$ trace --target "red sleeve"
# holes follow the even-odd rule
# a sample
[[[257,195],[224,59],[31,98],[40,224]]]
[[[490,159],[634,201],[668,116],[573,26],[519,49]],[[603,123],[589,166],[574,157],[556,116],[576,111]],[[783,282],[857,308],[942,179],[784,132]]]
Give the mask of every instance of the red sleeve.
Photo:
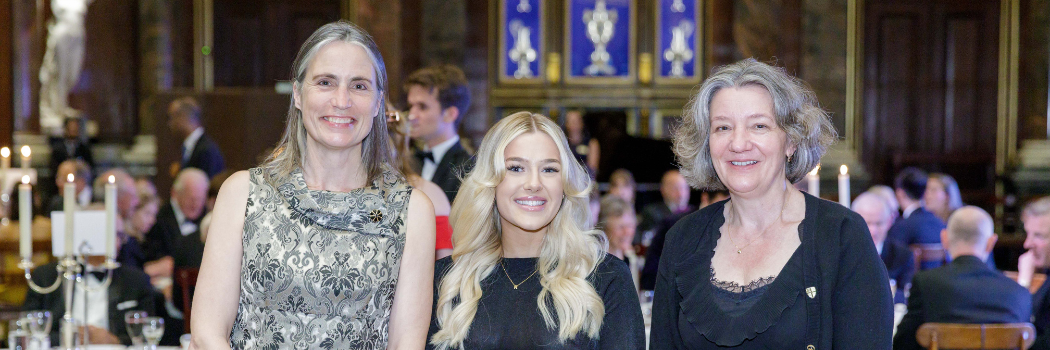
[[[448,216],[436,216],[436,250],[447,249],[452,249],[453,247],[451,240],[452,230],[450,225]]]

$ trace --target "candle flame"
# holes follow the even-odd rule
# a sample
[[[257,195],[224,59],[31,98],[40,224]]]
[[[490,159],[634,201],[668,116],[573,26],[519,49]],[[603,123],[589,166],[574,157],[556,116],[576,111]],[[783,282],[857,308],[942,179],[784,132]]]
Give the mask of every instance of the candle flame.
[[[10,157],[11,152],[9,148],[7,147],[2,147],[4,148],[0,148],[0,156],[4,157],[5,158]]]
[[[848,174],[848,168],[847,166],[843,164],[840,168],[840,174],[844,175]]]
[[[817,176],[819,173],[820,165],[818,164],[813,170],[808,173],[813,176]]]
[[[27,145],[26,145],[21,148],[21,153],[23,157],[30,157],[31,154],[31,150],[29,146]]]
[[[67,175],[67,182],[74,182],[74,175],[71,173]]]
[[[113,184],[115,183],[115,177],[114,175],[110,175],[108,178],[108,183]]]
[[[23,175],[22,179],[21,180],[23,184],[29,184],[30,182],[30,177],[27,175]]]

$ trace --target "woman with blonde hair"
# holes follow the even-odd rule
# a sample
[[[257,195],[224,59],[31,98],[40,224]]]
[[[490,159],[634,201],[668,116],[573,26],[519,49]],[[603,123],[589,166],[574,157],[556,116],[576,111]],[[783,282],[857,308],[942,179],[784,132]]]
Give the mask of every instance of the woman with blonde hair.
[[[285,134],[268,160],[259,167],[233,174],[220,188],[200,271],[192,312],[192,349],[244,348],[251,349],[418,349],[424,346],[431,306],[434,253],[434,208],[425,194],[412,188],[395,168],[391,168],[384,99],[387,72],[377,46],[368,34],[355,25],[342,21],[326,24],[313,33],[301,47],[292,66],[292,91]]]
[[[644,349],[644,334],[640,306],[628,267],[620,260],[607,254],[607,244],[602,233],[585,225],[589,216],[590,176],[570,152],[566,138],[558,126],[547,117],[520,111],[503,119],[491,128],[480,146],[475,167],[465,179],[451,213],[454,247],[452,256],[438,261],[435,268],[435,302],[428,349],[572,348],[603,349]]]
[[[961,208],[963,204],[959,187],[955,179],[948,174],[940,173],[930,173],[928,179],[926,188],[923,198],[925,202],[927,210],[933,213],[943,221],[947,222],[950,215],[957,209]]]

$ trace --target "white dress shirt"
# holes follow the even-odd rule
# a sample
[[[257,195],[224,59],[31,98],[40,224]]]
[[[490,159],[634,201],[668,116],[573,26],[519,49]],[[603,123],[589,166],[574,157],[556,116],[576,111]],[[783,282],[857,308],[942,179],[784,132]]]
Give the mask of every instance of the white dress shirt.
[[[916,203],[910,205],[904,209],[902,214],[902,218],[907,219],[913,212],[919,208],[920,208],[920,204]]]
[[[189,159],[196,144],[202,136],[204,132],[203,127],[197,127],[183,142],[183,147],[182,162],[187,162]]]
[[[441,161],[443,157],[454,145],[460,141],[459,135],[456,135],[451,138],[431,148],[426,150],[432,152],[434,158],[433,162],[429,159],[424,159],[420,175],[425,179],[431,182],[437,170],[438,165]]]
[[[88,293],[81,282],[74,290],[73,313],[73,317],[78,320],[84,320],[87,324],[109,331],[108,296],[108,288],[102,288],[102,282],[90,273],[85,273],[84,280],[88,287],[93,291]],[[55,315],[52,317],[63,317],[60,315]]]
[[[187,220],[186,216],[182,213],[180,208],[178,204],[173,197],[170,202],[179,227],[180,231],[183,236],[186,236],[195,232],[198,228],[197,224]]]

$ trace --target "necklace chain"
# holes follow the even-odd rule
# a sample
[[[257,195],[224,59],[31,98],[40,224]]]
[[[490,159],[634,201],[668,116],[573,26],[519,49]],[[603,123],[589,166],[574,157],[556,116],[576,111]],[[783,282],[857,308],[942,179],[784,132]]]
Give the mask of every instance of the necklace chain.
[[[727,234],[737,253],[741,255],[742,250],[746,248],[759,239],[765,236],[768,231],[779,223],[782,224],[783,222],[783,212],[786,207],[786,203],[788,198],[791,194],[789,190],[785,195],[784,200],[781,211],[779,213],[778,219],[773,223],[766,227],[759,235],[754,238],[750,240],[742,247],[737,245],[732,237],[732,232],[729,230],[727,230]],[[733,205],[732,199],[730,200],[729,205]],[[729,213],[735,213],[731,209]]]
[[[531,274],[519,283],[515,283],[511,277],[510,278],[509,274],[506,269],[502,258],[501,257],[500,264],[506,276],[510,282],[513,286],[515,290],[517,290],[519,286],[523,284],[528,280],[534,275],[535,275],[538,270],[534,270]]]

